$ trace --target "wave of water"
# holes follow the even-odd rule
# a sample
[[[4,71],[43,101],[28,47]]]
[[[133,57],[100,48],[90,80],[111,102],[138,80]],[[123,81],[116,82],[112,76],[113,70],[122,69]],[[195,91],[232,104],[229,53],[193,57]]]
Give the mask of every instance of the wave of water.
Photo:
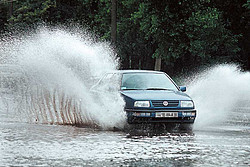
[[[18,111],[18,116],[31,122],[58,124],[83,125],[96,125],[103,128],[123,127],[126,121],[126,116],[123,110],[124,102],[119,93],[107,92],[100,93],[97,97],[93,95],[89,88],[107,71],[118,69],[119,65],[118,61],[114,58],[114,54],[108,43],[104,43],[96,42],[88,35],[79,31],[68,31],[64,29],[55,29],[41,28],[37,32],[30,35],[15,37],[6,37],[0,40],[0,68],[1,98],[0,103],[6,107],[0,107],[10,111]],[[198,116],[195,123],[195,128],[202,128],[224,122],[228,119],[230,113],[240,107],[249,107],[250,97],[250,73],[241,71],[236,65],[228,65],[218,65],[196,75],[192,81],[188,83],[188,94],[193,98],[198,112]],[[114,79],[113,83],[105,83],[108,85],[115,88],[117,83]]]
[[[206,127],[222,124],[235,118],[230,118],[231,116],[236,117],[240,120],[247,122],[250,122],[249,118],[250,104],[250,72],[242,72],[240,68],[236,65],[232,64],[225,64],[223,65],[218,65],[208,69],[201,73],[196,75],[194,79],[188,85],[188,93],[193,99],[195,103],[198,114],[195,124],[195,128],[199,129],[208,128]],[[247,112],[244,113],[239,110],[239,108],[243,108],[244,107]],[[232,112],[236,112],[236,113],[232,115]]]
[[[35,122],[56,124],[89,125],[96,125],[103,128],[109,128],[123,126],[126,119],[125,114],[123,110],[124,102],[119,93],[113,93],[103,92],[98,99],[93,96],[89,88],[106,72],[117,69],[119,65],[108,43],[95,42],[87,33],[82,33],[79,31],[67,31],[63,29],[56,29],[40,28],[37,32],[30,35],[15,37],[4,37],[0,42],[1,91],[4,103],[10,106],[16,106],[15,111],[17,111],[31,122]],[[114,81],[113,83],[105,83],[112,86],[118,84]]]

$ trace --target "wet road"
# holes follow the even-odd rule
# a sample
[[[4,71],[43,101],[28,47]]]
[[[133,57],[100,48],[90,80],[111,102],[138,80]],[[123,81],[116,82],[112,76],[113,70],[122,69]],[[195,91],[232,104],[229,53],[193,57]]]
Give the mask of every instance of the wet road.
[[[246,117],[243,121],[239,121],[240,118],[235,119],[221,125],[194,130],[190,133],[176,132],[150,136],[130,135],[125,132],[120,132],[104,131],[88,128],[81,128],[69,126],[33,124],[23,123],[12,116],[1,112],[0,125],[0,139],[1,143],[0,148],[0,166],[102,166],[195,166],[250,166],[250,140],[249,113],[248,111]]]
[[[89,86],[96,83],[88,80],[92,78],[99,78],[104,72],[119,69],[119,62],[112,58],[114,54],[108,43],[96,43],[84,32],[79,32],[77,28],[73,30],[58,28],[52,31],[42,26],[35,34],[29,33],[28,37],[24,35],[19,37],[3,38],[0,48],[2,63],[2,72],[0,96],[3,100],[2,105],[0,100],[0,166],[113,166],[217,166],[250,166],[250,91],[249,87],[250,79],[250,72],[241,72],[236,65],[219,65],[195,75],[191,83],[184,81],[188,86],[189,95],[194,99],[198,111],[198,115],[195,129],[191,133],[175,132],[146,136],[142,136],[138,131],[124,132],[102,131],[96,129],[57,125],[33,124],[23,121],[30,118],[37,121],[37,115],[33,119],[34,114],[46,116],[41,112],[46,102],[49,111],[48,98],[53,99],[50,104],[59,108],[71,105],[68,99],[85,101],[86,106],[84,116],[91,113],[99,121],[104,124],[113,118],[121,118],[120,116],[109,118],[119,112],[109,109],[123,109],[123,101],[117,91],[116,96],[104,94],[101,103],[106,104],[104,108],[111,115],[101,114],[102,109],[99,105],[99,100],[89,98]],[[219,122],[235,107],[235,112],[229,113],[229,118],[226,122]],[[221,124],[207,126],[209,122],[217,122]],[[152,134],[147,131],[141,131],[145,134]],[[121,98],[119,103],[113,100]],[[110,87],[110,83],[105,83],[104,85]],[[242,105],[246,108],[236,108]],[[12,112],[22,112],[21,115]],[[3,94],[8,98],[2,98]],[[33,114],[28,113],[35,110]],[[20,116],[27,116],[24,119]],[[76,101],[75,106],[79,106]],[[212,120],[220,118],[216,121]]]

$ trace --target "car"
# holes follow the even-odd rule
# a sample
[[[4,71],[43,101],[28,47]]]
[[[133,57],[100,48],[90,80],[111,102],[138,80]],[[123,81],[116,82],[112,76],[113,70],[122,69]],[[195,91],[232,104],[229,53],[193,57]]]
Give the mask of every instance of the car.
[[[125,102],[125,107],[124,109],[127,115],[127,120],[128,124],[136,124],[165,123],[163,124],[176,123],[186,125],[191,125],[194,123],[196,116],[196,111],[194,103],[192,99],[185,93],[187,87],[181,86],[179,87],[165,72],[145,70],[118,70],[112,72],[106,73],[106,75],[99,81],[97,85],[106,82],[111,79],[118,79],[119,86],[119,90]],[[112,86],[108,89],[111,90]]]

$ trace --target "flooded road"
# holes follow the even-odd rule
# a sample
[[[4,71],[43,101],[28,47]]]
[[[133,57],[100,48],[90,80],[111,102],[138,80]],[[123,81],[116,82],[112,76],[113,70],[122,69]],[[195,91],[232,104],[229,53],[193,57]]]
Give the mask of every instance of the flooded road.
[[[198,113],[193,131],[188,133],[176,130],[172,132],[160,131],[156,134],[146,130],[136,130],[108,131],[107,129],[124,127],[126,116],[124,109],[125,103],[118,90],[112,93],[108,92],[102,93],[98,101],[89,90],[105,72],[119,69],[119,62],[114,56],[113,49],[106,43],[96,43],[83,32],[41,28],[34,34],[8,38],[0,40],[0,58],[4,64],[0,64],[0,166],[117,166],[238,166],[250,166],[250,73],[242,71],[238,66],[228,64],[220,65],[206,69],[205,71],[195,75],[191,80],[183,81],[183,84],[188,86],[187,92],[194,100]],[[69,125],[87,125],[85,124],[98,126],[105,130],[72,126]],[[118,83],[113,82],[103,83],[103,86],[116,87]]]
[[[111,131],[106,131],[90,128],[82,128],[70,126],[33,124],[25,123],[18,121],[14,115],[6,114],[6,112],[1,112],[0,125],[0,139],[1,143],[0,148],[0,166],[102,166],[196,166],[250,166],[250,131],[249,120],[250,109],[245,110],[245,118],[238,118],[232,119],[222,125],[200,129],[195,129],[190,133],[177,132],[167,133],[149,136],[143,136],[119,131],[115,132]]]

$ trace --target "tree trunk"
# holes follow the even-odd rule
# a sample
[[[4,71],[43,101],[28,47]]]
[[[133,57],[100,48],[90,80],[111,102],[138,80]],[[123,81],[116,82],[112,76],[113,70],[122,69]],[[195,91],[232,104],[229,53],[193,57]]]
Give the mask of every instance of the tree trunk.
[[[10,0],[9,3],[10,3],[9,10],[9,18],[11,18],[13,14],[13,0]]]
[[[159,71],[161,70],[161,58],[159,57],[160,58],[156,58],[155,61],[155,66],[154,70]]]
[[[111,15],[111,40],[114,45],[116,44],[117,34],[117,19],[116,21],[117,17],[117,0],[112,0],[112,4]]]

